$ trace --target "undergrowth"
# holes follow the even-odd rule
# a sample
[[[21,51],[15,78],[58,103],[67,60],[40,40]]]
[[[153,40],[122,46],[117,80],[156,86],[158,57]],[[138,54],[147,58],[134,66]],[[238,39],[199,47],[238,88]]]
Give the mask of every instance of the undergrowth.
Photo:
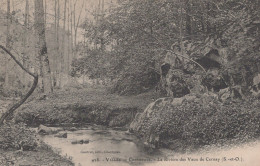
[[[38,145],[38,141],[34,132],[30,130],[29,129],[24,123],[23,123],[16,124],[9,122],[0,127],[0,149],[7,150],[24,150],[22,151],[34,150],[36,149]]]
[[[222,145],[228,143],[241,143],[260,138],[260,104],[258,100],[253,100],[245,101],[222,103],[213,100],[207,103],[203,104],[202,99],[192,102],[185,101],[181,106],[173,106],[170,104],[166,104],[163,110],[155,111],[148,117],[144,118],[142,124],[140,124],[141,129],[137,132],[147,141],[160,147],[166,147],[178,151],[186,151],[198,149],[206,145]]]

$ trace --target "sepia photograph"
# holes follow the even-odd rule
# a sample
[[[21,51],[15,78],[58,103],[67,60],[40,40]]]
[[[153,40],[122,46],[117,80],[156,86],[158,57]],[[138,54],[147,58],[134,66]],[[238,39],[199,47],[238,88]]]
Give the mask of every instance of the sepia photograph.
[[[0,0],[0,166],[260,166],[260,0]]]

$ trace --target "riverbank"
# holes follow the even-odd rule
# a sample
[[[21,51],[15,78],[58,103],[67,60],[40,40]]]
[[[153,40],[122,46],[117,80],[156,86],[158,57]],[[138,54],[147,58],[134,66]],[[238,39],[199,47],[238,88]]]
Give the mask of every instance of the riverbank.
[[[122,127],[127,126],[131,123],[137,112],[142,112],[148,104],[158,97],[152,91],[138,96],[121,96],[107,92],[106,89],[98,87],[99,88],[90,88],[80,89],[72,88],[65,90],[55,92],[51,95],[41,97],[33,96],[16,111],[14,118],[17,125],[13,125],[12,130],[4,128],[2,136],[2,146],[11,147],[14,149],[5,149],[4,147],[0,148],[1,153],[0,158],[1,165],[6,165],[7,162],[14,163],[17,165],[52,165],[73,165],[73,163],[69,160],[60,156],[52,151],[48,146],[41,142],[38,146],[34,146],[34,134],[30,133],[25,133],[20,139],[14,135],[20,130],[20,123],[24,123],[31,127],[37,127],[41,124],[45,124],[55,126],[77,125],[89,123],[93,123],[113,127]],[[28,142],[33,149],[28,151],[20,149],[22,140]],[[8,100],[4,100],[0,102],[5,104],[4,110],[11,102]],[[6,133],[12,136],[10,140],[17,143],[10,145]],[[27,127],[23,127],[23,129],[27,129]]]
[[[52,148],[43,142],[33,129],[28,128],[25,124],[19,123],[21,124],[16,124],[9,122],[0,127],[0,165],[28,165],[44,165],[67,166],[72,166],[74,165],[70,159],[65,158],[54,152]]]
[[[183,153],[188,151],[193,152],[198,150],[207,146],[217,145],[222,146],[226,144],[234,146],[240,143],[245,143],[259,138],[260,131],[259,129],[260,123],[259,119],[260,115],[259,110],[260,107],[258,98],[246,101],[227,101],[223,103],[218,100],[213,94],[204,94],[200,96],[196,96],[188,95],[182,98],[162,98],[155,100],[160,96],[154,92],[149,92],[135,96],[120,96],[110,93],[103,88],[81,88],[79,89],[71,89],[56,91],[52,95],[36,98],[24,104],[16,113],[14,117],[15,123],[23,122],[30,126],[39,126],[39,124],[50,126],[59,126],[59,127],[88,124],[96,124],[112,128],[122,128],[129,129],[130,122],[132,123],[130,128],[148,148],[157,149],[163,147],[171,149],[175,152]]]
[[[41,124],[53,125],[78,123],[92,123],[112,127],[121,127],[129,125],[133,120],[137,112],[142,112],[148,104],[154,101],[159,95],[154,92],[149,92],[135,96],[121,96],[114,94],[109,93],[105,88],[98,87],[94,88],[70,89],[58,91],[47,97],[42,99],[35,99],[25,104],[19,108],[16,113],[14,118],[16,122],[23,122],[31,126],[38,126]]]
[[[138,95],[132,96],[121,96],[109,93],[105,88],[92,88],[73,88],[56,92],[42,99],[36,99],[23,105],[17,112],[14,118],[17,123],[22,122],[28,125],[37,127],[41,124],[49,126],[56,126],[90,124],[102,125],[110,128],[119,127],[129,129],[139,137],[144,143],[153,148],[167,147],[176,151],[191,151],[199,149],[204,146],[217,144],[238,143],[250,141],[254,139],[258,139],[260,135],[259,119],[260,115],[259,108],[260,108],[259,99],[250,98],[246,101],[238,100],[227,100],[224,102],[220,102],[215,94],[187,95],[181,98],[174,98],[168,97],[159,99],[159,95],[152,91]]]
[[[179,98],[161,98],[152,103],[145,109],[143,113],[139,113],[131,124],[129,129],[150,146],[157,148],[164,147],[174,150],[176,152],[196,151],[206,146],[215,145],[236,145],[241,143],[245,143],[256,140],[260,138],[260,110],[259,112],[260,104],[259,99],[250,98],[246,101],[238,100],[228,100],[224,102],[220,102],[213,94],[203,94],[199,96],[189,95]]]
[[[0,149],[0,165],[19,165],[17,166],[24,165],[40,165],[38,166],[45,165],[66,166],[73,166],[74,164],[69,159],[62,157],[58,154],[54,152],[51,148],[46,145],[42,143],[41,147],[36,149],[35,151],[20,151],[8,150],[4,150]]]

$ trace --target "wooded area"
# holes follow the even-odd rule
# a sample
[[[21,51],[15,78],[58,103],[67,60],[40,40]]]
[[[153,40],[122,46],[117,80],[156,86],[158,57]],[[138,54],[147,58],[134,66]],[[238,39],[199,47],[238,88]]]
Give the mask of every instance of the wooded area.
[[[259,138],[260,115],[258,103],[260,96],[260,0],[0,0],[0,100],[13,100],[6,112],[0,112],[0,126],[8,124],[11,119],[16,123],[22,122],[34,126],[45,124],[78,123],[93,123],[111,127],[123,126],[140,138],[152,148],[166,147],[177,150],[191,149],[228,140],[246,140]],[[23,103],[24,105],[14,113]],[[149,112],[154,113],[151,117]],[[182,145],[180,149],[178,143]]]
[[[219,63],[221,72],[234,73],[239,75],[240,67],[245,73],[254,72],[248,77],[252,80],[255,75],[254,69],[247,69],[252,61],[257,62],[259,49],[259,1],[216,1],[197,1],[187,0],[183,1],[167,0],[158,1],[154,0],[140,1],[98,1],[93,9],[89,9],[85,1],[67,0],[61,2],[57,0],[47,3],[45,0],[40,7],[35,3],[34,12],[28,1],[21,1],[25,6],[23,11],[14,7],[11,13],[10,1],[6,1],[7,11],[5,20],[4,13],[2,21],[7,26],[1,38],[6,38],[5,44],[7,49],[17,53],[23,65],[37,73],[42,80],[39,86],[42,92],[49,93],[58,88],[62,88],[72,76],[91,79],[114,85],[112,90],[121,94],[136,94],[149,90],[162,83],[161,68],[163,63],[171,63],[177,68],[198,74],[196,67],[205,72],[214,66],[202,62],[204,56],[214,50],[221,56],[211,63]],[[8,87],[3,89],[10,89],[10,83],[21,81],[20,86],[26,86],[30,81],[9,72],[9,59],[2,71],[3,86]],[[242,74],[242,84],[249,84],[244,81],[248,75]],[[168,57],[172,58],[174,62],[166,62]],[[228,80],[224,80],[230,85],[233,84]],[[1,54],[1,59],[7,58]],[[18,68],[13,64],[13,69]],[[81,34],[77,34],[80,28]],[[55,4],[48,7],[51,3]]]

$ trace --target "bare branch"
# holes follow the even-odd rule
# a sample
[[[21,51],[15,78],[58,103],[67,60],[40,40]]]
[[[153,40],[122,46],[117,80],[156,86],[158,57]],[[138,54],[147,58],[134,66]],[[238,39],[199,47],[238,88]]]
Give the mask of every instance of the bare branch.
[[[29,97],[34,91],[36,89],[38,82],[38,75],[34,74],[25,68],[15,57],[11,52],[4,47],[5,46],[0,45],[0,48],[4,50],[10,57],[11,55],[11,57],[23,70],[34,78],[34,82],[31,88],[27,93],[20,101],[15,104],[9,109],[4,113],[0,119],[0,125],[3,125],[4,120],[12,115],[13,115],[14,111],[22,105]]]

